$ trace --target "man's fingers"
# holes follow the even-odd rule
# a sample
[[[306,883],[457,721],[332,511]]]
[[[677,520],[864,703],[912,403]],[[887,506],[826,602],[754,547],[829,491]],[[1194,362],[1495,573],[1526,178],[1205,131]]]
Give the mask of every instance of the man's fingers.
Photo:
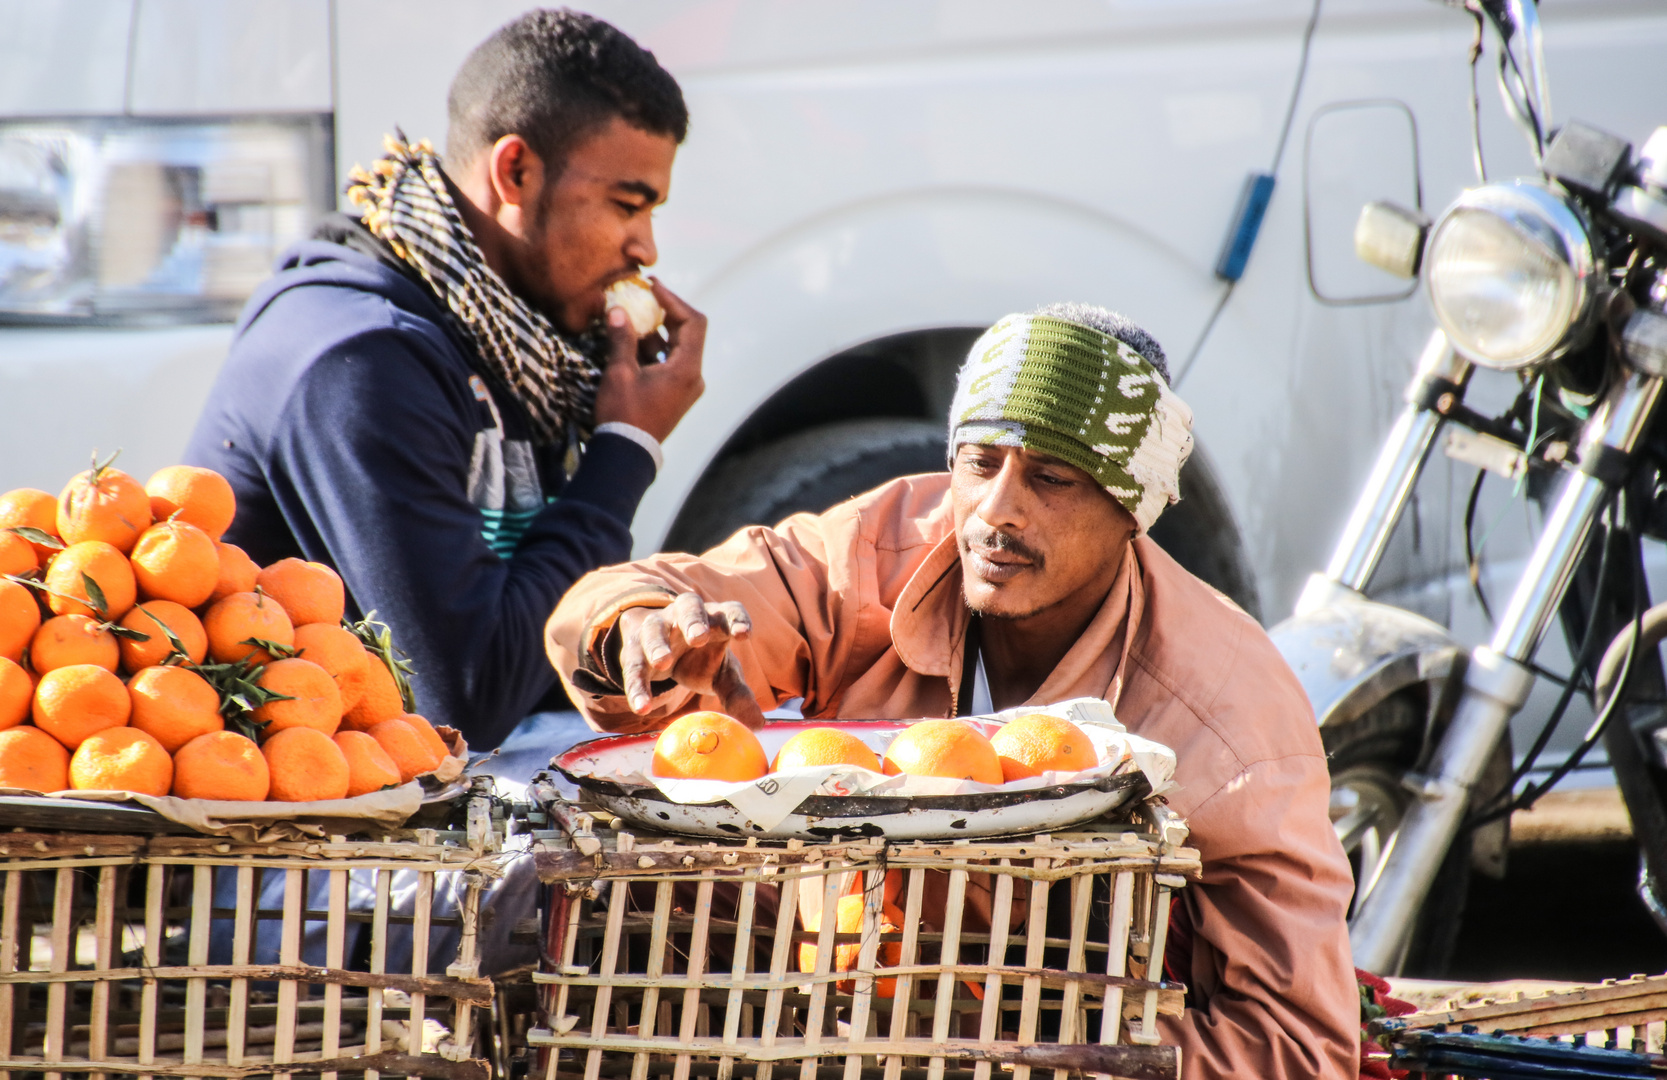
[[[677,628],[686,643],[691,647],[698,647],[707,643],[712,628],[706,613],[706,606],[697,594],[686,593],[679,596],[666,611],[666,615]]]
[[[739,661],[732,652],[726,651],[724,661],[713,678],[713,691],[722,703],[724,712],[753,730],[763,729],[766,721],[761,709],[747,684]]]
[[[745,637],[750,633],[752,628],[750,618],[744,606],[739,602],[732,601],[714,605],[715,609],[723,614],[726,623],[729,635],[736,638]]]
[[[652,699],[648,672],[640,634],[626,634],[620,642],[620,662],[623,686],[628,704],[634,712],[644,712]]]
[[[615,308],[605,313],[604,326],[609,341],[608,358],[609,369],[626,361],[630,361],[626,370],[635,370],[638,351],[638,338],[625,311],[620,308]]]
[[[698,371],[703,353],[704,336],[706,328],[706,317],[674,294],[656,279],[651,279],[655,294],[665,312],[665,324],[669,345],[666,361],[668,365],[691,365]]]
[[[665,619],[657,613],[644,621],[638,636],[641,646],[643,656],[648,666],[656,673],[660,673],[670,668],[675,660],[674,648]]]

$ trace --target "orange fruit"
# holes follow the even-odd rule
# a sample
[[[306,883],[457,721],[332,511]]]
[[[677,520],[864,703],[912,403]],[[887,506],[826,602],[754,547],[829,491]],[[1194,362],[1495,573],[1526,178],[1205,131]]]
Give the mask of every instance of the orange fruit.
[[[350,783],[350,769],[345,755],[329,736],[313,728],[296,727],[279,731],[264,741],[261,750],[266,759],[271,781],[268,798],[276,801],[305,802],[346,798]]]
[[[297,558],[285,558],[259,571],[257,578],[258,588],[279,602],[297,626],[313,623],[340,624],[345,610],[345,595],[342,580],[333,569],[321,563],[307,562]]]
[[[160,797],[168,794],[173,784],[173,759],[153,736],[130,727],[119,727],[97,732],[87,737],[74,752],[69,761],[69,787],[74,790],[127,791]]]
[[[52,560],[45,576],[48,606],[56,614],[80,614],[118,620],[133,607],[138,592],[133,567],[122,552],[104,541],[85,541],[68,546]],[[104,595],[106,610],[100,613],[92,606],[86,581],[89,577]]]
[[[411,726],[438,757],[437,764],[451,755],[451,749],[431,723],[420,715],[412,713],[404,713],[397,718]]]
[[[68,771],[70,754],[58,741],[35,727],[21,726],[0,732],[0,787],[47,793],[65,790],[69,788]]]
[[[883,761],[883,772],[888,775],[904,774],[962,779],[997,785],[1004,782],[1000,761],[988,738],[965,721],[954,719],[933,719],[916,722],[897,734],[887,749]]]
[[[363,671],[369,655],[357,636],[340,626],[323,623],[309,623],[295,627],[294,646],[299,656],[316,664],[328,671],[336,681],[341,694],[344,713],[356,705],[364,689]]]
[[[998,756],[1005,781],[1038,776],[1046,771],[1077,771],[1098,765],[1097,750],[1084,732],[1068,720],[1042,713],[1022,715],[1003,726],[990,740]]]
[[[0,530],[23,527],[32,528],[57,537],[57,502],[48,492],[30,488],[19,488],[0,495]],[[45,545],[32,543],[39,563],[43,563],[58,549]]]
[[[204,531],[189,523],[176,520],[154,525],[146,530],[137,541],[130,557],[140,593],[147,599],[171,600],[189,608],[195,608],[207,602],[218,584],[220,570],[219,553],[214,542]]]
[[[174,652],[173,646],[159,621],[178,637],[190,662],[199,664],[206,658],[207,638],[201,622],[191,610],[175,602],[166,600],[149,600],[136,605],[119,623],[122,628],[146,634],[150,640],[139,641],[124,637],[119,640],[122,667],[131,673],[162,663]]]
[[[334,741],[343,754],[349,766],[349,784],[347,796],[352,797],[372,793],[402,782],[399,768],[377,740],[368,733],[355,731],[340,731],[334,737]]]
[[[40,560],[34,545],[16,534],[0,529],[0,575],[27,575],[39,568]]]
[[[42,624],[32,638],[29,650],[30,665],[38,675],[74,665],[94,665],[112,673],[116,672],[120,658],[119,639],[95,620],[84,615],[74,614],[53,617]]]
[[[219,601],[234,593],[254,591],[259,567],[240,547],[227,543],[216,543],[216,551],[219,563],[219,574],[216,586],[209,601]]]
[[[418,776],[433,771],[442,759],[427,740],[410,724],[398,719],[390,719],[377,724],[367,732],[385,751],[399,771],[401,784]]]
[[[126,688],[114,674],[98,665],[78,664],[49,671],[41,677],[33,698],[32,713],[36,725],[72,751],[91,735],[110,728],[127,726],[131,711],[131,701]]]
[[[376,724],[401,716],[404,712],[403,700],[394,677],[381,657],[377,654],[365,649],[366,663],[357,676],[350,679],[349,695],[357,693],[356,703],[344,713],[344,726],[351,730],[370,731]]]
[[[15,661],[20,661],[41,623],[40,609],[30,588],[0,578],[0,656]]]
[[[342,717],[340,694],[334,679],[323,667],[302,658],[277,659],[266,666],[257,679],[257,685],[274,693],[285,695],[285,699],[270,701],[253,710],[254,720],[265,725],[264,731],[268,737],[277,732],[299,727],[310,728],[332,736],[340,725]]]
[[[710,711],[699,711],[677,718],[664,729],[657,740],[651,764],[652,774],[662,777],[712,779],[736,782],[756,779],[769,772],[769,763],[755,734],[738,721],[724,714]]]
[[[208,643],[209,654],[216,663],[230,663],[248,658],[259,664],[271,663],[273,656],[264,649],[248,642],[252,639],[267,640],[287,647],[293,644],[294,636],[293,625],[282,607],[274,600],[255,592],[239,592],[221,599],[207,609],[202,620]]]
[[[0,730],[10,729],[24,723],[28,717],[35,684],[29,674],[19,664],[0,656]]]
[[[152,736],[168,753],[175,753],[196,737],[224,729],[218,692],[198,674],[182,667],[152,666],[139,671],[127,684],[132,704],[129,725]]]
[[[842,934],[861,933],[865,901],[864,896],[858,893],[839,897],[836,911],[836,931]],[[848,971],[857,966],[860,959],[862,942],[835,945],[834,971]],[[890,902],[883,902],[878,927],[880,933],[895,933],[901,930],[904,920],[903,911]],[[901,961],[901,942],[882,942],[877,945],[876,962],[878,967],[897,966]],[[801,972],[814,972],[816,963],[817,951],[816,945],[800,944],[799,963]],[[895,997],[896,978],[875,979],[875,995],[882,998]],[[842,993],[853,993],[856,988],[856,979],[838,981],[835,988]],[[820,927],[808,927],[813,933]]]
[[[235,497],[230,484],[223,476],[209,469],[175,464],[159,470],[146,481],[145,488],[153,517],[160,522],[178,514],[177,520],[196,526],[216,542],[231,524],[235,515]]]
[[[55,533],[70,545],[88,541],[101,541],[112,545],[124,554],[132,549],[139,536],[152,522],[150,498],[136,480],[118,469],[107,467],[85,471],[73,478],[60,494],[57,504]]]
[[[253,741],[236,732],[216,731],[196,737],[178,750],[174,757],[174,776],[172,792],[176,797],[232,801],[265,801],[270,787],[270,773],[266,758]]]
[[[874,751],[854,735],[833,728],[820,727],[803,730],[793,736],[781,747],[770,767],[772,772],[795,768],[847,764],[880,772],[880,762]]]

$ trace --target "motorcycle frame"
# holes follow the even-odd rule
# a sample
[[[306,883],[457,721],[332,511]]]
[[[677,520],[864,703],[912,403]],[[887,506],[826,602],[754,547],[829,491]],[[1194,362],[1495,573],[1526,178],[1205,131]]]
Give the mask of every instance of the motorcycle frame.
[[[1488,642],[1471,650],[1453,712],[1421,771],[1404,778],[1414,797],[1351,925],[1351,944],[1356,965],[1376,972],[1398,969],[1420,910],[1448,850],[1458,834],[1480,777],[1535,683],[1531,664],[1552,618],[1559,615],[1587,549],[1591,530],[1614,488],[1624,481],[1633,455],[1654,417],[1662,390],[1661,378],[1625,369],[1617,373],[1582,429],[1578,449],[1564,465],[1561,488],[1550,502],[1543,529]],[[1333,609],[1366,603],[1364,594],[1442,428],[1450,421],[1475,427],[1462,401],[1473,368],[1437,330],[1429,340],[1407,393],[1407,404],[1385,442],[1324,573],[1311,580],[1298,605],[1298,618],[1312,620]]]

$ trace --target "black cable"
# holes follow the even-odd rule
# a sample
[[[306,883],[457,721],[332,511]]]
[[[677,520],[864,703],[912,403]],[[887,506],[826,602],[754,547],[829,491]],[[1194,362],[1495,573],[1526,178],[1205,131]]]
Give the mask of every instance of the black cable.
[[[1493,624],[1494,620],[1490,606],[1480,585],[1480,571],[1479,554],[1474,546],[1473,527],[1482,487],[1488,473],[1486,469],[1479,469],[1467,501],[1463,525],[1463,530],[1468,577],[1474,594],[1489,624]]]

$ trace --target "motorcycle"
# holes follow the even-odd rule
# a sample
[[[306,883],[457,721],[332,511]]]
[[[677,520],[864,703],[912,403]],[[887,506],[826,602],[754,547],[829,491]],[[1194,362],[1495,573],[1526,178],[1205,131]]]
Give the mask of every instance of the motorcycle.
[[[1651,606],[1644,570],[1644,543],[1667,539],[1667,222],[1667,126],[1640,146],[1574,119],[1552,129],[1538,13],[1532,0],[1447,0],[1477,20],[1476,62],[1485,25],[1497,37],[1500,89],[1540,168],[1536,177],[1486,183],[1477,133],[1478,186],[1467,190],[1435,221],[1393,203],[1369,203],[1356,226],[1356,253],[1380,268],[1422,281],[1438,324],[1416,366],[1405,400],[1325,570],[1308,579],[1291,617],[1270,632],[1309,693],[1332,768],[1332,822],[1357,874],[1349,930],[1356,966],[1388,974],[1440,962],[1458,930],[1451,908],[1477,855],[1502,855],[1507,820],[1566,776],[1602,740],[1641,849],[1638,895],[1667,934],[1667,686],[1657,645],[1667,636],[1667,603]],[[1478,578],[1472,527],[1482,477],[1507,476],[1542,509],[1542,527],[1485,644],[1467,649],[1439,624],[1365,595],[1438,437],[1449,457],[1480,466],[1464,523],[1473,584]],[[1596,719],[1569,758],[1532,783],[1533,770],[1576,694],[1589,695]],[[1507,727],[1541,677],[1561,684],[1558,699],[1523,758],[1514,762]],[[1521,388],[1506,411],[1492,416],[1466,406],[1466,392],[1477,366],[1518,374]],[[1559,621],[1575,663],[1564,677],[1536,662],[1554,620]]]

